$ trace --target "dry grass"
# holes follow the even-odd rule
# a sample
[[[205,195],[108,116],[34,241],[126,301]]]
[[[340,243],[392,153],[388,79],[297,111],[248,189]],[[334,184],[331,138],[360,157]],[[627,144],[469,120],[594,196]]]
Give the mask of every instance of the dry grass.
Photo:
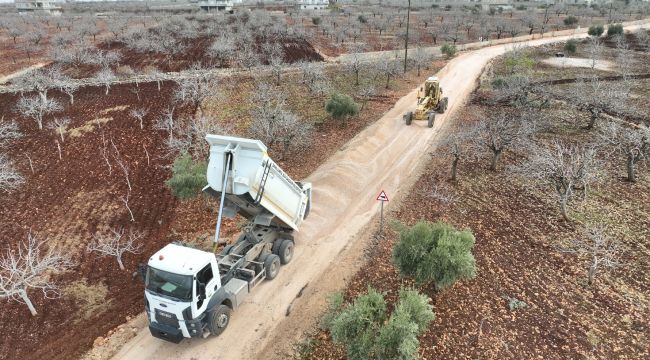
[[[86,277],[69,284],[63,288],[62,294],[65,298],[73,300],[78,307],[79,308],[74,318],[74,323],[77,323],[82,320],[87,320],[110,309],[112,300],[108,297],[108,289],[106,285],[101,283],[90,285],[87,282]]]

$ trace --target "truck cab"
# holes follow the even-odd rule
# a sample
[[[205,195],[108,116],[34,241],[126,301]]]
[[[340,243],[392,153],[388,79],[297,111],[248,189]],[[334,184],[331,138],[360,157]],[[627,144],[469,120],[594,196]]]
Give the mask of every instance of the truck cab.
[[[240,306],[250,292],[263,280],[273,280],[278,274],[280,267],[289,263],[293,257],[294,241],[292,234],[306,218],[311,207],[312,187],[310,183],[295,182],[268,156],[266,147],[258,140],[207,134],[206,139],[210,145],[210,157],[207,172],[208,183],[204,189],[206,193],[220,198],[217,222],[213,244],[213,253],[174,243],[165,246],[151,257],[143,272],[145,283],[145,306],[151,332],[153,336],[176,343],[186,338],[221,334],[229,324],[231,311]],[[238,214],[249,221],[235,243],[219,243],[219,237],[222,216],[233,217]],[[219,245],[226,245],[220,253],[215,253]]]
[[[145,305],[152,335],[173,342],[178,342],[183,338],[197,337],[202,336],[206,327],[205,315],[211,298],[221,287],[221,280],[216,257],[211,253],[175,244],[169,244],[151,256],[146,270],[145,283]]]

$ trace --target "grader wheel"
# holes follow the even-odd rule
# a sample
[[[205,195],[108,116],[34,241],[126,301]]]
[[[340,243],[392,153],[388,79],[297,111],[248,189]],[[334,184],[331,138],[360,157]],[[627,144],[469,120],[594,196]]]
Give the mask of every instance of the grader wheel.
[[[435,113],[432,112],[428,114],[427,119],[427,126],[430,128],[432,128],[434,124],[435,118]]]
[[[412,112],[408,112],[404,115],[404,119],[407,126],[410,126],[412,122],[413,118],[413,114]]]
[[[440,102],[438,108],[438,112],[441,114],[443,114],[446,110],[448,106],[448,99],[447,97],[443,97]]]

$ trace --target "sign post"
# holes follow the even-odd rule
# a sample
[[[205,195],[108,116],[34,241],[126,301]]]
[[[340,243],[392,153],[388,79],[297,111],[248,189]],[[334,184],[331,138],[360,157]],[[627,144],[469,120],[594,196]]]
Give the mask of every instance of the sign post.
[[[384,202],[385,202],[389,201],[388,197],[384,190],[381,190],[381,191],[377,197],[376,200],[381,202],[380,222],[380,226],[379,233],[381,236],[383,233],[384,213]]]

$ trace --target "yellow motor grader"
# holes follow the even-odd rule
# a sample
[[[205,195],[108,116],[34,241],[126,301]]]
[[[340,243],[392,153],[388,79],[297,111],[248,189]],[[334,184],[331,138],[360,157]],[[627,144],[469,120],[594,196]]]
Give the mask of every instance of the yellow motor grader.
[[[432,76],[425,80],[424,89],[421,88],[418,94],[418,98],[417,107],[415,113],[409,111],[403,116],[407,126],[411,124],[413,120],[427,120],[429,128],[433,127],[435,116],[435,111],[442,114],[446,111],[448,103],[448,98],[442,96],[442,91],[438,77]]]

